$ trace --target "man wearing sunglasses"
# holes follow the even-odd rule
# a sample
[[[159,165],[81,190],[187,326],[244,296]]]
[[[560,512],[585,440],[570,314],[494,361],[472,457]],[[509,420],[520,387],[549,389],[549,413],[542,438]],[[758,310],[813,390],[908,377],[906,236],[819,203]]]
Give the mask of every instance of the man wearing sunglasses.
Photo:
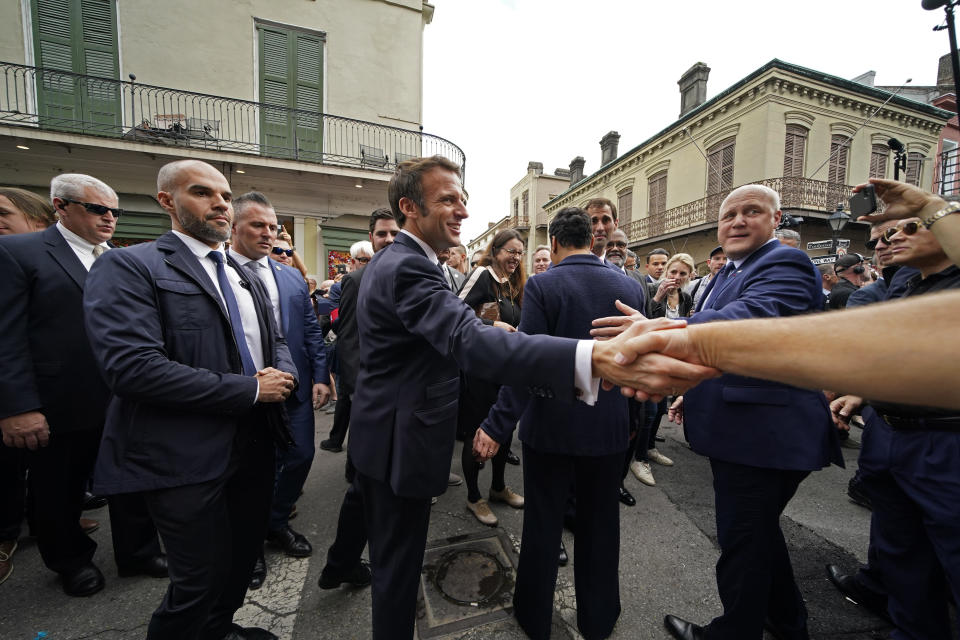
[[[110,393],[98,369],[84,329],[82,297],[89,268],[109,247],[120,211],[115,190],[96,178],[81,174],[61,174],[51,181],[51,199],[60,221],[42,232],[0,237],[0,270],[5,284],[0,289],[0,306],[3,310],[0,333],[0,357],[4,363],[0,376],[0,423],[5,447],[30,448],[28,486],[31,495],[30,518],[44,565],[61,576],[63,590],[70,596],[88,596],[104,588],[104,576],[92,561],[97,545],[79,527],[84,491],[93,468]]]
[[[865,244],[867,249],[875,252],[876,261],[881,270],[881,275],[877,281],[865,286],[850,294],[847,303],[847,308],[851,308],[885,300],[891,297],[899,297],[902,293],[907,281],[919,271],[912,268],[891,263],[892,255],[890,242],[885,233],[896,226],[897,220],[888,220],[871,225],[869,240]]]
[[[858,254],[847,254],[838,258],[832,268],[838,280],[831,290],[827,305],[827,309],[842,309],[846,307],[849,296],[864,284],[865,267],[863,263],[863,257]]]

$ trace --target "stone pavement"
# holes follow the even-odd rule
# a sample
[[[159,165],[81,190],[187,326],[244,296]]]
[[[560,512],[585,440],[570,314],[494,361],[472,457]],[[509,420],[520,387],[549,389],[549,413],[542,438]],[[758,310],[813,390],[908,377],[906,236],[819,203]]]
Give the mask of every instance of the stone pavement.
[[[621,616],[612,639],[667,639],[661,620],[666,612],[704,623],[721,610],[712,569],[718,556],[713,519],[713,496],[708,462],[685,447],[679,428],[666,422],[660,433],[668,440],[658,447],[677,463],[670,468],[654,466],[657,487],[645,487],[629,476],[626,487],[639,499],[636,508],[621,507]],[[343,475],[344,455],[319,450],[292,526],[312,541],[315,555],[306,559],[291,559],[268,547],[269,578],[260,590],[248,593],[248,602],[235,618],[239,624],[268,627],[285,640],[361,639],[370,637],[370,589],[319,590],[316,584],[335,531],[337,513],[346,484]],[[77,599],[64,596],[55,577],[42,566],[32,539],[25,539],[16,554],[14,574],[0,588],[0,640],[35,640],[42,631],[44,640],[104,639],[113,640],[143,638],[149,617],[165,590],[165,581],[146,577],[118,578],[112,559],[107,511],[103,509],[85,514],[101,520],[101,529],[93,534],[99,545],[95,560],[107,576],[107,589],[89,598]],[[856,450],[843,450],[848,461],[847,470],[833,467],[811,475],[788,507],[783,523],[797,577],[810,611],[811,638],[820,639],[866,640],[886,637],[889,629],[880,621],[844,600],[825,578],[825,563],[838,563],[851,569],[865,559],[870,513],[846,500],[846,484],[856,465]],[[477,522],[465,508],[465,487],[450,488],[433,508],[429,536],[430,541],[495,532]],[[555,638],[577,638],[573,571],[576,555],[574,538],[566,531],[563,538],[572,558],[569,566],[560,569],[556,593]],[[519,640],[525,637],[511,617],[443,636],[461,639]],[[500,504],[493,506],[506,539],[518,545],[523,512]],[[522,493],[521,468],[508,466],[507,484]],[[332,416],[321,411],[318,415],[318,442],[328,434]],[[481,488],[485,493],[490,481],[490,469],[481,470]],[[459,444],[454,459],[453,472],[459,472]]]

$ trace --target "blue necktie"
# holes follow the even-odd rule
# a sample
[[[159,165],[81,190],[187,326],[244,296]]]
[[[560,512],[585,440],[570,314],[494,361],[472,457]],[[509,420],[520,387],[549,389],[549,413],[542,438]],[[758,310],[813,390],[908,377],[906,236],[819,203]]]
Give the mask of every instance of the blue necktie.
[[[704,306],[708,306],[712,309],[718,295],[721,291],[726,279],[735,269],[735,264],[731,261],[717,274],[715,283]]]
[[[217,265],[217,275],[220,288],[227,307],[233,334],[240,354],[244,375],[253,376],[258,372],[254,363],[246,341],[237,300],[226,274],[223,256],[219,251],[212,251],[207,254]]]

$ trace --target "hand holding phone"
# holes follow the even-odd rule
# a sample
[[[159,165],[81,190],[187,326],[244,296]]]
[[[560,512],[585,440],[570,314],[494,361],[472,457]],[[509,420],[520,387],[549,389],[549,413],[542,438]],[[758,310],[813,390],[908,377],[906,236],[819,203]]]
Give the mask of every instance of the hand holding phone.
[[[848,201],[851,214],[854,220],[860,216],[867,215],[877,210],[877,203],[874,185],[870,184],[865,186],[859,191],[851,196]]]

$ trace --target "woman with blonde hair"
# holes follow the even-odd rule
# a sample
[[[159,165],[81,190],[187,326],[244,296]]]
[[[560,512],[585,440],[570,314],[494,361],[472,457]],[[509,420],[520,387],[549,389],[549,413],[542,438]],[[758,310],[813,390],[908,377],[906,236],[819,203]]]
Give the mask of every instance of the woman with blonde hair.
[[[56,223],[55,209],[48,201],[27,190],[11,187],[0,187],[0,235],[10,235],[40,231]]]

